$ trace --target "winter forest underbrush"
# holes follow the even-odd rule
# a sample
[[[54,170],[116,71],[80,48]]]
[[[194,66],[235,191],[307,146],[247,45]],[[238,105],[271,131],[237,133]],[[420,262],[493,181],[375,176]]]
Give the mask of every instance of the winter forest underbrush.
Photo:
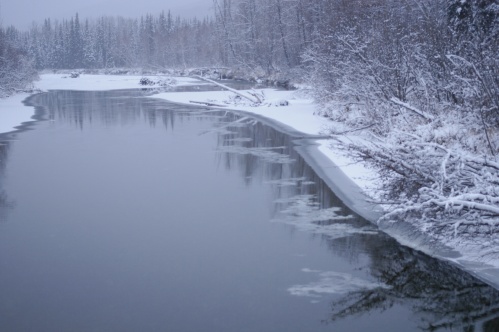
[[[32,83],[38,76],[34,63],[30,56],[16,45],[8,36],[9,32],[9,29],[3,29],[0,25],[0,98],[5,98],[13,94],[29,90]]]
[[[387,6],[378,11],[375,5],[355,8],[345,7],[343,12],[333,19],[335,23],[327,33],[319,37],[323,41],[305,52],[304,59],[314,71],[309,77],[314,85],[313,93],[322,106],[320,114],[331,119],[330,135],[357,135],[356,139],[347,140],[344,146],[360,160],[367,161],[379,172],[382,185],[378,188],[376,201],[385,207],[386,214],[379,220],[385,222],[409,221],[420,230],[434,238],[447,239],[448,243],[458,241],[460,246],[483,246],[483,259],[497,259],[499,255],[497,240],[493,243],[484,239],[498,239],[499,230],[499,138],[498,5],[496,1],[419,1],[402,4],[398,1],[384,1]],[[343,18],[357,16],[357,22]]]
[[[135,70],[121,68],[139,68],[140,74],[159,73],[174,75],[206,75],[212,78],[242,78],[289,87],[293,82],[305,85],[309,94],[318,104],[317,115],[327,117],[331,124],[327,133],[360,161],[366,162],[380,174],[380,184],[373,199],[386,209],[381,222],[408,221],[433,238],[481,246],[484,260],[499,258],[499,61],[499,5],[497,0],[372,0],[213,0],[213,15],[203,19],[184,20],[163,12],[157,17],[150,15],[136,19],[104,17],[80,22],[78,15],[62,22],[47,20],[41,25],[34,24],[29,31],[21,32],[12,27],[0,30],[0,98],[20,89],[36,76],[35,69],[73,70],[79,68],[91,73],[129,74]]]

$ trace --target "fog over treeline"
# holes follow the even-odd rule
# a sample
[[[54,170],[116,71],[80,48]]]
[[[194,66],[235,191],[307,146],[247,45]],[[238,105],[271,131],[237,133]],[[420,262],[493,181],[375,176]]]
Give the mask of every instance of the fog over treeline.
[[[214,53],[216,48],[211,45],[217,42],[213,33],[215,29],[215,20],[207,18],[202,20],[194,19],[185,20],[178,17],[173,17],[170,12],[162,12],[156,16],[148,14],[139,18],[104,17],[94,20],[81,20],[77,14],[69,19],[61,22],[46,20],[39,26],[35,26],[29,31],[27,39],[28,43],[27,51],[34,60],[37,68],[42,69],[49,68],[54,69],[107,68],[120,67],[173,68],[210,65],[216,63],[217,59]]]

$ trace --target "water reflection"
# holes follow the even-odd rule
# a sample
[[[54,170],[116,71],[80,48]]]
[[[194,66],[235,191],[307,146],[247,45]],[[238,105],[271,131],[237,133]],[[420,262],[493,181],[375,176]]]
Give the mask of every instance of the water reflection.
[[[14,204],[8,198],[6,193],[2,191],[0,191],[0,223],[6,222],[9,210],[13,207]]]
[[[331,316],[331,321],[339,320],[351,316],[366,314],[371,312],[387,310],[388,308],[402,304],[409,306],[421,316],[420,328],[424,331],[449,330],[476,331],[497,331],[499,327],[497,318],[499,317],[499,292],[491,288],[467,274],[448,264],[428,257],[416,251],[407,248],[394,245],[390,246],[380,245],[380,241],[365,241],[372,258],[368,271],[386,286],[351,292],[332,303],[333,314]]]
[[[28,102],[45,108],[43,119],[83,131],[91,131],[94,123],[112,128],[132,128],[134,124],[145,123],[151,127],[159,127],[168,132],[178,131],[181,123],[188,121],[204,122],[206,129],[198,133],[199,137],[216,136],[216,150],[214,154],[218,167],[238,175],[247,188],[263,183],[271,189],[271,222],[288,225],[288,229],[305,233],[325,244],[332,257],[348,262],[351,266],[350,271],[324,270],[303,269],[299,272],[307,275],[306,281],[282,286],[292,297],[299,297],[306,301],[326,298],[332,305],[325,321],[335,327],[337,323],[355,317],[373,316],[396,307],[408,308],[419,320],[419,330],[432,330],[495,331],[499,329],[499,292],[454,267],[402,246],[378,231],[375,227],[348,209],[335,195],[296,151],[293,139],[250,117],[226,111],[216,111],[205,108],[175,105],[142,97],[149,91],[81,92],[60,91],[36,95]],[[8,145],[0,145],[0,174],[8,155]],[[0,194],[0,219],[8,203],[6,196]],[[399,316],[390,319],[401,321]]]
[[[239,172],[247,185],[251,185],[252,181],[264,182],[272,187],[274,195],[273,203],[273,221],[291,224],[299,228],[321,234],[332,233],[339,224],[344,226],[344,236],[351,234],[356,229],[360,233],[377,233],[376,229],[368,222],[357,216],[342,203],[297,152],[294,148],[293,138],[283,134],[266,125],[252,119],[229,113],[217,127],[223,131],[219,136],[218,148],[220,163],[224,165],[226,169]]]
[[[33,96],[27,100],[27,105],[43,105],[46,111],[44,117],[46,120],[53,121],[57,120],[63,122],[76,126],[83,130],[85,126],[91,126],[93,122],[101,123],[107,126],[126,126],[131,125],[137,121],[145,120],[152,126],[156,126],[159,122],[167,129],[173,129],[175,122],[175,117],[173,113],[167,111],[163,108],[158,108],[151,104],[151,100],[142,98],[145,93],[139,90],[132,90],[124,91],[116,90],[118,91],[103,92],[58,91],[51,93],[45,93]]]
[[[7,140],[2,141],[0,138],[0,223],[4,222],[7,218],[8,213],[10,209],[14,206],[14,202],[9,199],[7,195],[2,189],[1,183],[4,181],[4,172],[8,156],[9,149],[11,141]],[[8,136],[12,137],[12,134],[8,135]],[[7,138],[5,134],[3,136]]]
[[[330,323],[349,317],[372,314],[400,305],[407,306],[421,318],[419,328],[423,331],[448,330],[477,331],[499,331],[499,292],[466,273],[444,262],[434,259],[414,250],[401,246],[347,209],[294,150],[292,139],[262,124],[230,113],[220,127],[225,131],[219,137],[219,150],[226,169],[239,171],[247,186],[256,178],[271,185],[274,190],[274,210],[275,220],[288,223],[299,229],[321,236],[333,254],[343,256],[350,261],[358,261],[360,255],[368,254],[370,260],[365,269],[377,281],[368,281],[356,278],[349,274],[332,271],[303,270],[317,275],[318,280],[309,284],[291,286],[289,290],[292,295],[312,297],[324,295],[343,294],[340,298],[333,301]],[[283,155],[269,158],[266,154],[269,150]]]

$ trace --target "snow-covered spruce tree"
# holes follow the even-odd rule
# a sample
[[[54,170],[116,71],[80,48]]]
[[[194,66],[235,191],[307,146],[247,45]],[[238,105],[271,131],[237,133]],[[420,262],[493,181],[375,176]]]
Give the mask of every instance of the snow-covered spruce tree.
[[[427,0],[401,3],[395,0],[353,1],[332,0],[328,4],[330,18],[318,28],[313,42],[304,55],[304,60],[311,69],[310,82],[316,89],[316,97],[323,107],[321,113],[335,121],[331,134],[360,129],[370,139],[350,144],[349,148],[361,158],[372,161],[383,176],[383,186],[380,190],[384,203],[389,203],[385,220],[411,220],[433,234],[445,232],[458,235],[495,234],[499,233],[499,144],[497,118],[498,79],[497,8],[493,1],[472,1],[466,10],[452,9],[446,0]],[[472,16],[458,22],[450,15],[456,11]],[[467,1],[454,1],[464,5]]]
[[[34,63],[20,47],[16,46],[16,38],[19,37],[17,31],[11,27],[5,30],[4,28],[0,26],[0,98],[4,98],[17,92],[24,91],[33,81],[37,76]]]

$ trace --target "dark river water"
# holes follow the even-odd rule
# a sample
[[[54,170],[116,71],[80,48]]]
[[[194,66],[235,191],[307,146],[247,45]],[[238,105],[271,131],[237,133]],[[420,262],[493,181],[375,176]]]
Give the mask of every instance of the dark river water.
[[[27,102],[37,107],[38,121],[18,132],[0,136],[0,331],[255,331],[499,331],[499,292],[452,266],[400,245],[348,210],[296,152],[294,139],[246,115],[178,105],[142,96],[142,91],[50,92],[31,97]]]

